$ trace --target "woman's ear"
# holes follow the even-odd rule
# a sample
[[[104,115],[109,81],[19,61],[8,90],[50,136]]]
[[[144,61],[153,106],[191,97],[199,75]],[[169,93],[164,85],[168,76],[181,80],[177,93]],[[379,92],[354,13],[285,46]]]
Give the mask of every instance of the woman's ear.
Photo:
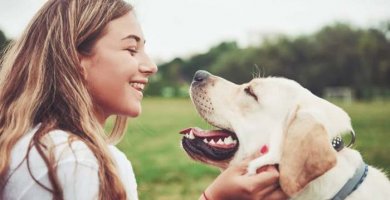
[[[320,176],[336,165],[337,160],[336,155],[336,151],[332,148],[330,140],[324,126],[320,123],[309,113],[303,113],[298,110],[291,120],[286,130],[282,148],[282,152],[281,161],[279,166],[280,172],[280,184],[283,191],[291,197],[296,195],[300,191],[311,181]]]
[[[80,67],[79,65],[81,75],[83,76],[86,81],[88,76],[87,70],[88,71],[87,69],[91,67],[91,58],[89,56],[85,55],[83,55],[79,53],[78,56],[79,61],[80,65]]]

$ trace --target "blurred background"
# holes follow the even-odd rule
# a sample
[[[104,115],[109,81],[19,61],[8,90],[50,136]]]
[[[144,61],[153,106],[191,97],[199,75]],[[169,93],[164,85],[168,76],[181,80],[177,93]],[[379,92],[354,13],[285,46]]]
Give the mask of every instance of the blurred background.
[[[282,76],[295,80],[317,95],[329,100],[344,109],[350,114],[357,137],[355,148],[360,151],[367,162],[386,171],[390,170],[390,85],[390,0],[330,0],[326,1],[308,0],[285,1],[247,0],[134,0],[129,2],[133,4],[147,40],[147,50],[159,67],[159,73],[151,78],[143,104],[143,114],[138,118],[129,120],[128,133],[119,145],[120,149],[124,151],[134,166],[139,186],[140,199],[196,199],[218,174],[220,170],[191,161],[180,147],[180,130],[192,126],[211,128],[197,114],[188,97],[189,84],[195,71],[201,69],[206,70],[239,84],[250,81],[253,77]],[[19,36],[29,21],[45,0],[0,0],[0,51]],[[109,122],[107,129],[112,128]]]

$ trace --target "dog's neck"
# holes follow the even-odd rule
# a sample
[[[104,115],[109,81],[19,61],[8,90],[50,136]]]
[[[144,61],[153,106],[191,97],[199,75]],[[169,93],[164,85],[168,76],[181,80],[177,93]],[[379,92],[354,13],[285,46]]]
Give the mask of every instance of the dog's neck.
[[[307,185],[307,186],[295,199],[311,199],[311,197],[315,196],[319,199],[329,199],[333,198],[336,193],[347,183],[350,178],[354,176],[355,172],[359,167],[363,161],[361,155],[357,151],[347,148],[345,148],[338,153],[337,160],[337,165],[330,170]]]

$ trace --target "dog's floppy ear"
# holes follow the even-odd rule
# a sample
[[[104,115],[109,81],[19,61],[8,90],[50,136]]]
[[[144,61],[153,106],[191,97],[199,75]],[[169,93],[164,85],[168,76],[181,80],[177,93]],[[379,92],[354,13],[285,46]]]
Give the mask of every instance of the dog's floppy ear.
[[[284,192],[291,197],[295,195],[305,187],[309,182],[323,174],[336,165],[336,152],[332,147],[326,131],[323,125],[316,120],[313,115],[312,115],[307,112],[300,112],[299,108],[290,118],[285,131],[285,137],[283,143],[281,162],[279,166],[280,172],[280,184]]]

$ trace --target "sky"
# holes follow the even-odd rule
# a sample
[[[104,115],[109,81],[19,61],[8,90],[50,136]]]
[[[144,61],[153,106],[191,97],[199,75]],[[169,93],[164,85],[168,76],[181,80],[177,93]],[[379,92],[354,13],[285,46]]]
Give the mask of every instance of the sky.
[[[390,0],[256,0],[128,0],[135,8],[137,17],[143,29],[146,40],[146,50],[156,62],[168,61],[176,57],[187,57],[194,54],[206,52],[211,47],[225,41],[236,41],[242,46],[259,43],[263,37],[279,34],[294,36],[314,33],[324,26],[337,22],[345,22],[360,28],[375,27],[385,20],[390,20]],[[34,14],[43,4],[47,0],[0,0],[0,29],[10,38],[17,38]]]

